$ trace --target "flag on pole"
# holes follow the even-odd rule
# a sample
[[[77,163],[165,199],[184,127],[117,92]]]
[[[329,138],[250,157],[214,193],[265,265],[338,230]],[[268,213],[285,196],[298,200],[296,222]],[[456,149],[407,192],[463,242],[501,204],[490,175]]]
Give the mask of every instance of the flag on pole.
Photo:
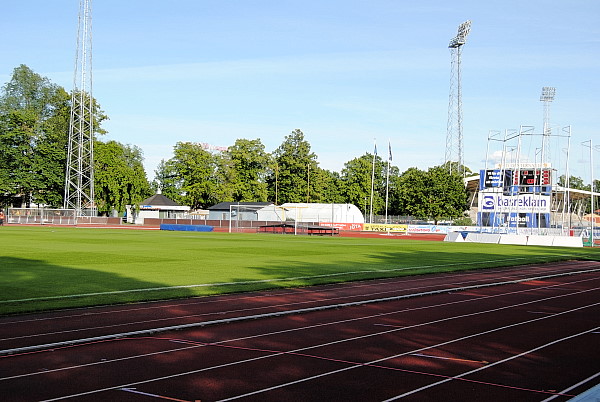
[[[392,161],[392,155],[391,144],[392,143],[388,142],[389,148],[389,161]]]
[[[374,149],[374,155],[377,156],[377,146],[375,142]]]

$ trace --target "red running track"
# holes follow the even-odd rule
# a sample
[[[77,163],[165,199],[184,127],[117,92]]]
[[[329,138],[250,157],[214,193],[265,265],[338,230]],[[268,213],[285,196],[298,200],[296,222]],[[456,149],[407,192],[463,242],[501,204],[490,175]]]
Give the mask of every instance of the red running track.
[[[155,400],[204,401],[240,399],[261,401],[326,400],[380,401],[385,400],[538,401],[549,400],[564,401],[600,382],[600,262],[572,262],[567,263],[389,280],[383,280],[289,290],[94,309],[82,309],[1,319],[0,329],[0,394],[3,400]],[[126,336],[128,332],[179,325],[198,325],[185,330]],[[259,314],[307,309],[315,311],[257,318]],[[43,346],[61,342],[76,342],[82,338],[89,341],[68,346]],[[17,348],[32,348],[37,350],[17,352]]]

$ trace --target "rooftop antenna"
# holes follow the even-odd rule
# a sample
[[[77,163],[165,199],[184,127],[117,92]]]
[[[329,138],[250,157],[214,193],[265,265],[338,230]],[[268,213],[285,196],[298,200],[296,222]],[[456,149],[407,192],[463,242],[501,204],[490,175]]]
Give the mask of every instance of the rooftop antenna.
[[[471,21],[469,20],[459,25],[457,35],[450,41],[449,47],[451,54],[451,75],[446,142],[445,161],[449,168],[450,172],[455,171],[464,175],[464,155],[463,140],[462,117],[462,99],[461,76],[461,59],[462,47],[465,43],[471,27]],[[458,171],[463,168],[463,172]],[[453,162],[457,161],[456,166]]]
[[[96,216],[96,206],[94,200],[94,161],[93,152],[94,130],[94,109],[92,93],[92,31],[91,0],[80,0],[78,23],[77,47],[75,61],[73,89],[72,93],[67,156],[67,163],[65,179],[65,188],[64,209],[75,209],[75,216]]]

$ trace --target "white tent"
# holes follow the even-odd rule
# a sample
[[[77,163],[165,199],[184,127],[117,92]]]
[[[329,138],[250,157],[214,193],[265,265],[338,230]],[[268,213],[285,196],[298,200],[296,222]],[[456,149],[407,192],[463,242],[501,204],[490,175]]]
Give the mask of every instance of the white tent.
[[[293,220],[300,222],[308,222],[347,223],[364,223],[364,217],[361,211],[353,204],[332,204],[310,203],[285,203],[280,206],[286,211],[286,219]]]

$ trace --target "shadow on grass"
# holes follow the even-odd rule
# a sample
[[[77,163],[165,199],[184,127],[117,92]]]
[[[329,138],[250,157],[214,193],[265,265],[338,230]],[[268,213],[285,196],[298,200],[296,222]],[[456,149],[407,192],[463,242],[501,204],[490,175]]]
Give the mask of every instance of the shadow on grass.
[[[139,301],[187,297],[192,295],[189,289],[168,287],[163,284],[145,281],[101,271],[53,265],[43,261],[30,259],[0,256],[0,315],[56,309],[63,308],[124,303]]]
[[[231,292],[242,292],[300,286],[306,286],[363,280],[443,273],[554,262],[577,259],[595,260],[579,250],[543,247],[537,248],[532,247],[500,246],[491,248],[481,245],[476,252],[473,248],[462,252],[451,245],[447,248],[440,246],[430,250],[414,249],[399,246],[398,251],[375,253],[369,256],[369,262],[356,262],[349,260],[323,263],[302,263],[290,260],[288,264],[273,263],[247,268],[263,277],[272,278],[264,281],[258,281],[238,276],[230,281],[240,284],[229,285],[226,291],[221,285],[210,288],[210,293]]]

